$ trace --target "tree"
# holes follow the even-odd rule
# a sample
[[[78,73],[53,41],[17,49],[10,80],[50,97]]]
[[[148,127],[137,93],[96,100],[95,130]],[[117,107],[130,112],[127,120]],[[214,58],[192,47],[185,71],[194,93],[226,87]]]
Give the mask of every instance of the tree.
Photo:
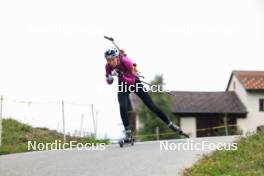
[[[157,139],[156,130],[157,126],[159,129],[159,138],[162,139],[179,138],[179,136],[169,129],[165,123],[145,106],[143,102],[140,102],[139,106],[137,107],[137,111],[139,119],[139,121],[142,125],[143,127],[142,128],[138,130],[137,135],[139,136],[139,140],[153,140]],[[178,123],[176,116],[172,114],[172,106],[171,97],[167,94],[164,92],[150,92],[149,90],[148,94],[149,93],[155,105],[161,109],[165,114],[169,116],[172,121],[178,124],[177,121]],[[162,89],[164,85],[164,80],[162,75],[156,75],[153,81],[151,81],[151,85],[159,85]]]

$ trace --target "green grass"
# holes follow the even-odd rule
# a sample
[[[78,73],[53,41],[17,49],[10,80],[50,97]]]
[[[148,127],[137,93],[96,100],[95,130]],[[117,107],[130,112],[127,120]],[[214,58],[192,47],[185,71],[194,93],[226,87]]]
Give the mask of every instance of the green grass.
[[[3,119],[2,122],[3,127],[2,138],[2,145],[0,148],[0,155],[2,154],[6,154],[24,152],[28,152],[28,141],[36,141],[36,143],[52,143],[56,141],[56,140],[60,140],[63,141],[63,134],[60,133],[54,130],[50,130],[47,128],[34,128],[28,125],[24,124],[12,119]],[[77,137],[67,136],[67,141],[65,142],[72,141],[76,141],[84,144],[85,143],[104,143],[108,144],[110,140],[104,139],[106,140],[98,140],[92,137],[87,137],[83,138]]]
[[[186,169],[183,174],[185,176],[264,176],[264,132],[260,132],[260,133],[249,135],[246,137],[242,137],[236,141],[238,144],[238,149],[236,150],[215,151],[210,155],[204,155],[201,160],[198,161],[195,165],[190,168]]]

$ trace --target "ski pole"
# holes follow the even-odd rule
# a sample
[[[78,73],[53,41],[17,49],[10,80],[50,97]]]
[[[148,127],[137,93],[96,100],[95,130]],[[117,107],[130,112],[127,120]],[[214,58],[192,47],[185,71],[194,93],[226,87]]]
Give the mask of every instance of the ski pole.
[[[143,78],[145,77],[141,75],[137,75],[136,79],[137,77],[137,81],[138,80],[143,83],[151,87],[152,85],[149,83],[145,81],[139,79],[141,78],[139,77]],[[119,75],[118,71],[117,70],[113,70],[112,72],[112,76],[114,76],[118,77]],[[177,96],[171,93],[171,92],[166,90],[165,92],[170,95],[175,96]]]
[[[138,80],[145,84],[149,86],[153,86],[151,84],[141,80]],[[177,96],[171,93],[171,92],[166,90],[165,92],[170,95],[175,96]]]
[[[114,41],[115,40],[111,37],[104,36],[104,38],[112,42],[115,47],[119,50],[119,53],[121,51],[119,47],[118,47]]]
[[[126,55],[123,50],[120,49],[114,41],[115,40],[111,37],[104,36],[104,38],[112,42],[114,46],[118,49],[119,53],[123,56],[127,56]]]
[[[115,40],[111,37],[104,36],[104,38],[112,42],[115,47],[119,50],[119,52],[123,54],[123,51],[122,53],[119,47],[118,47],[114,41]],[[139,79],[140,77],[144,78],[144,77],[140,75],[139,77],[138,75],[138,80],[139,80],[143,83],[144,83],[149,86],[150,86],[152,85],[148,83]],[[170,95],[175,96],[175,95],[167,91],[165,91],[166,93]],[[115,74],[114,76],[116,76]]]

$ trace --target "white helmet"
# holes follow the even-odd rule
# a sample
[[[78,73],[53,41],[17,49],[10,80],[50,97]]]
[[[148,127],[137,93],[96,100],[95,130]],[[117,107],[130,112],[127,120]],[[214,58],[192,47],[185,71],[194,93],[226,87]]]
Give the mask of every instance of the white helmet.
[[[110,59],[119,55],[119,50],[117,48],[113,47],[109,48],[109,49],[105,51],[104,55],[106,59]]]

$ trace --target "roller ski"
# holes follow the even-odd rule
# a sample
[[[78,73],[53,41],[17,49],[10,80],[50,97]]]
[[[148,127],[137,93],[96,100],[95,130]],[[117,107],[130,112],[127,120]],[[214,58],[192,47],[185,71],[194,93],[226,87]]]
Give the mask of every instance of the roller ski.
[[[127,144],[131,144],[133,147],[135,139],[133,137],[132,132],[129,128],[129,130],[126,130],[125,133],[125,137],[119,141],[119,144],[121,148],[125,145]]]
[[[181,136],[185,137],[186,138],[190,138],[188,134],[184,133],[181,128],[171,122],[168,124],[168,126],[169,128]]]

